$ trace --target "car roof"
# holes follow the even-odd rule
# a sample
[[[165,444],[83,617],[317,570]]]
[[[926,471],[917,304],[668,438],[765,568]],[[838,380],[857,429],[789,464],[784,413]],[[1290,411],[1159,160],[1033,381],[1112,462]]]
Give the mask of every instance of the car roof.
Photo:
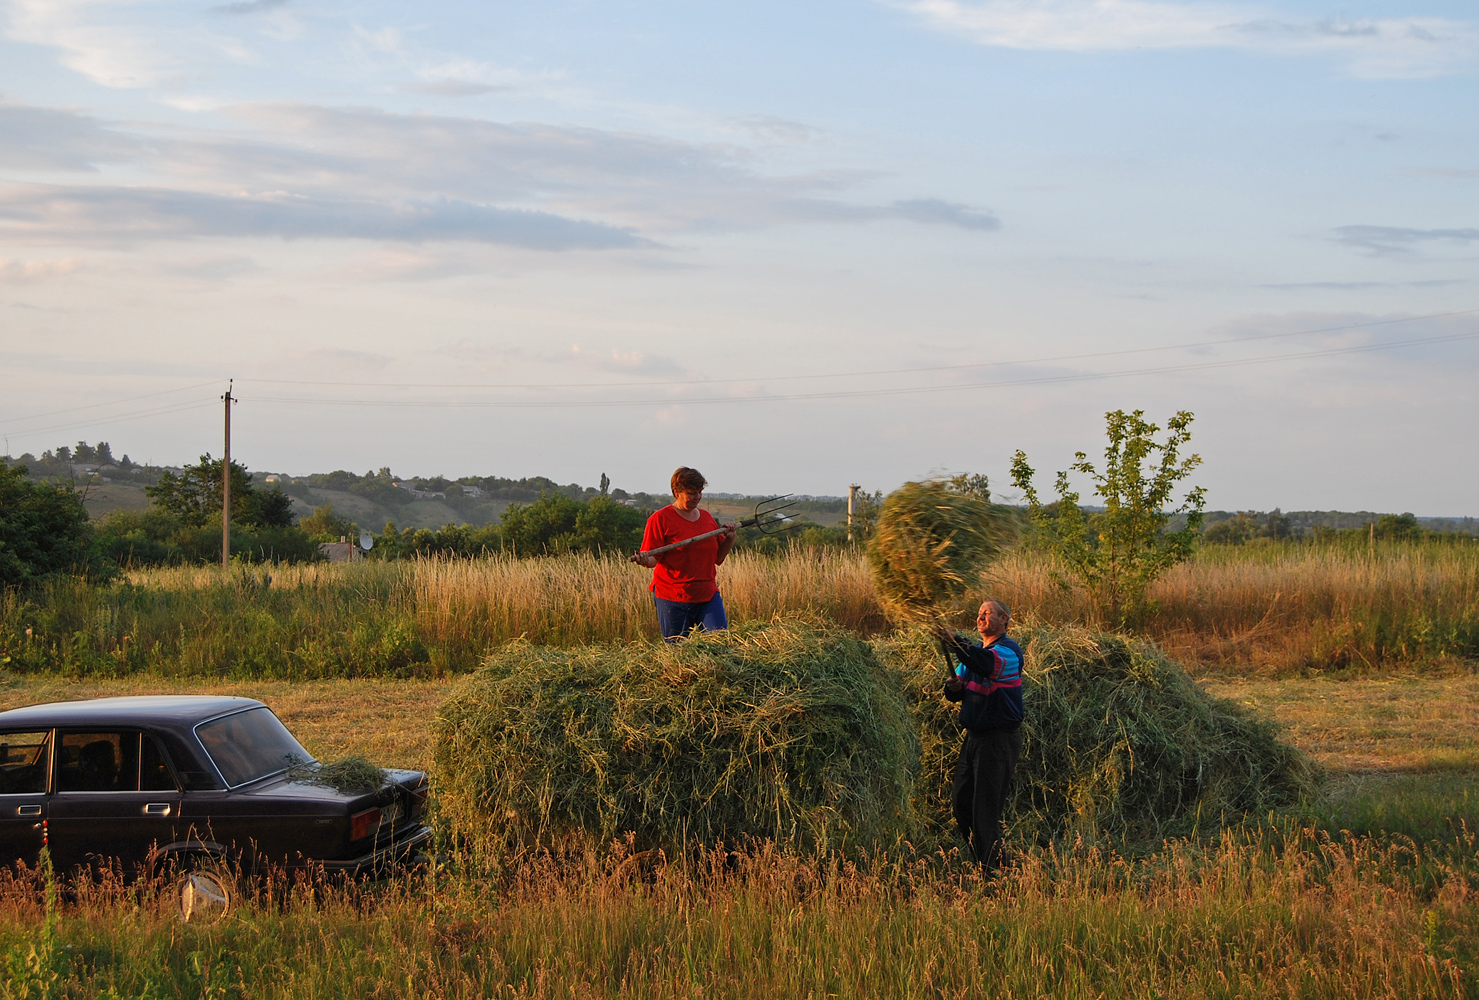
[[[45,703],[0,712],[0,727],[34,726],[39,727],[111,725],[124,726],[162,725],[171,728],[188,728],[201,722],[237,711],[264,706],[259,700],[238,697],[185,695],[158,695],[117,697]]]

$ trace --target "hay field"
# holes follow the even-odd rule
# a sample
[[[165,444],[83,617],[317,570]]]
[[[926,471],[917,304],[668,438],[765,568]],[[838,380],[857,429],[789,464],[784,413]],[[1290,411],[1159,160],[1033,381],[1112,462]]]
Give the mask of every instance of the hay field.
[[[1282,685],[1296,741],[1336,769],[1388,768],[1343,778],[1323,816],[1283,816],[1203,843],[1179,843],[1132,861],[1086,847],[1030,852],[1006,885],[988,895],[948,857],[916,858],[837,867],[773,853],[667,865],[651,858],[622,866],[620,853],[537,863],[494,882],[452,871],[363,889],[310,886],[248,904],[217,926],[180,925],[153,892],[107,885],[61,904],[54,933],[45,933],[38,890],[18,883],[0,886],[0,955],[7,969],[0,996],[284,998],[319,997],[921,997],[1474,997],[1479,991],[1479,844],[1448,821],[1478,822],[1471,771],[1420,774],[1466,748],[1464,731],[1424,715],[1424,707],[1479,696],[1479,678],[1427,676],[1393,692],[1385,679],[1219,682],[1219,693],[1279,705]],[[60,697],[212,690],[259,697],[272,704],[315,754],[365,753],[383,765],[428,761],[432,707],[447,690],[442,680],[219,681],[141,677],[80,681],[9,676],[0,687],[0,707]],[[1394,792],[1407,792],[1425,809],[1415,842],[1400,836],[1345,836]],[[1389,722],[1403,733],[1379,760],[1363,752],[1368,729]]]
[[[62,581],[28,599],[0,595],[0,666],[14,671],[106,676],[139,672],[236,678],[422,677],[469,671],[492,647],[522,636],[535,643],[567,646],[656,636],[646,573],[619,559],[572,555],[562,558],[309,565],[223,574],[215,568],[158,569],[133,574],[124,582],[104,587]],[[1157,605],[1145,632],[1191,669],[1268,677],[1423,666],[1458,669],[1479,657],[1479,546],[1409,545],[1379,544],[1373,552],[1304,546],[1209,547],[1159,580],[1149,595]],[[865,635],[879,635],[887,626],[867,566],[859,553],[797,549],[776,557],[736,554],[720,569],[720,585],[733,621],[755,621],[795,612],[816,615]],[[980,586],[1050,624],[1090,619],[1083,593],[1061,585],[1049,560],[1017,551],[991,567]]]

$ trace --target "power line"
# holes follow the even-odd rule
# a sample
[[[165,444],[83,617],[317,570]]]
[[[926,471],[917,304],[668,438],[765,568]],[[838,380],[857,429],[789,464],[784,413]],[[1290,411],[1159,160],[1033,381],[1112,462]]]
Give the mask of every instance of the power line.
[[[66,413],[76,412],[88,409],[117,405],[138,400],[187,391],[216,384],[220,381],[216,379],[211,381],[183,387],[138,395],[99,403],[88,404],[35,414],[22,417],[10,418],[4,422],[13,423]]]
[[[214,405],[213,401],[170,404],[165,406],[113,416],[96,417],[83,420],[26,430],[19,433],[25,435],[36,435],[55,431],[75,429],[81,427],[92,427],[154,416],[182,412]]]
[[[559,389],[572,388],[615,388],[774,382],[937,372],[1020,365],[1043,364],[1247,343],[1337,332],[1347,332],[1389,325],[1476,314],[1479,309],[1463,310],[1287,332],[1158,346],[1016,360],[959,363],[948,365],[794,375],[615,382],[509,383],[435,383],[268,379],[237,379],[244,382],[270,384],[405,388]]]
[[[753,403],[904,395],[986,388],[1001,388],[1098,380],[1143,375],[1199,371],[1386,350],[1479,338],[1477,330],[1468,333],[1377,344],[1260,357],[1142,368],[1112,372],[1091,372],[1033,378],[923,386],[741,397],[702,397],[617,400],[456,401],[436,400],[332,399],[307,397],[243,397],[247,401],[323,405],[454,408],[576,408],[694,404]]]

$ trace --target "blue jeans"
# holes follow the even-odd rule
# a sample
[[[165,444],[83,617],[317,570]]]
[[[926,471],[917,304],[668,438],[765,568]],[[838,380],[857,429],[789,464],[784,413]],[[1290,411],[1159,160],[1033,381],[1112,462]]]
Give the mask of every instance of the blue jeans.
[[[717,593],[708,601],[692,603],[676,602],[654,597],[660,630],[666,641],[673,642],[683,638],[696,627],[703,630],[723,630],[727,628],[727,618],[721,595]]]

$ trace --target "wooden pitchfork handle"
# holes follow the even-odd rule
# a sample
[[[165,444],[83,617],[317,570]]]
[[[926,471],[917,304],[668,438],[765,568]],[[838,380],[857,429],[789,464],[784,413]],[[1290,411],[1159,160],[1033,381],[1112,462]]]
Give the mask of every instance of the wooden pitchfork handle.
[[[656,548],[652,550],[640,551],[629,557],[629,561],[636,563],[643,555],[660,555],[706,539],[712,538],[725,533],[727,529],[723,527],[707,532]],[[736,527],[747,527],[755,524],[759,518],[746,518],[736,523]]]

